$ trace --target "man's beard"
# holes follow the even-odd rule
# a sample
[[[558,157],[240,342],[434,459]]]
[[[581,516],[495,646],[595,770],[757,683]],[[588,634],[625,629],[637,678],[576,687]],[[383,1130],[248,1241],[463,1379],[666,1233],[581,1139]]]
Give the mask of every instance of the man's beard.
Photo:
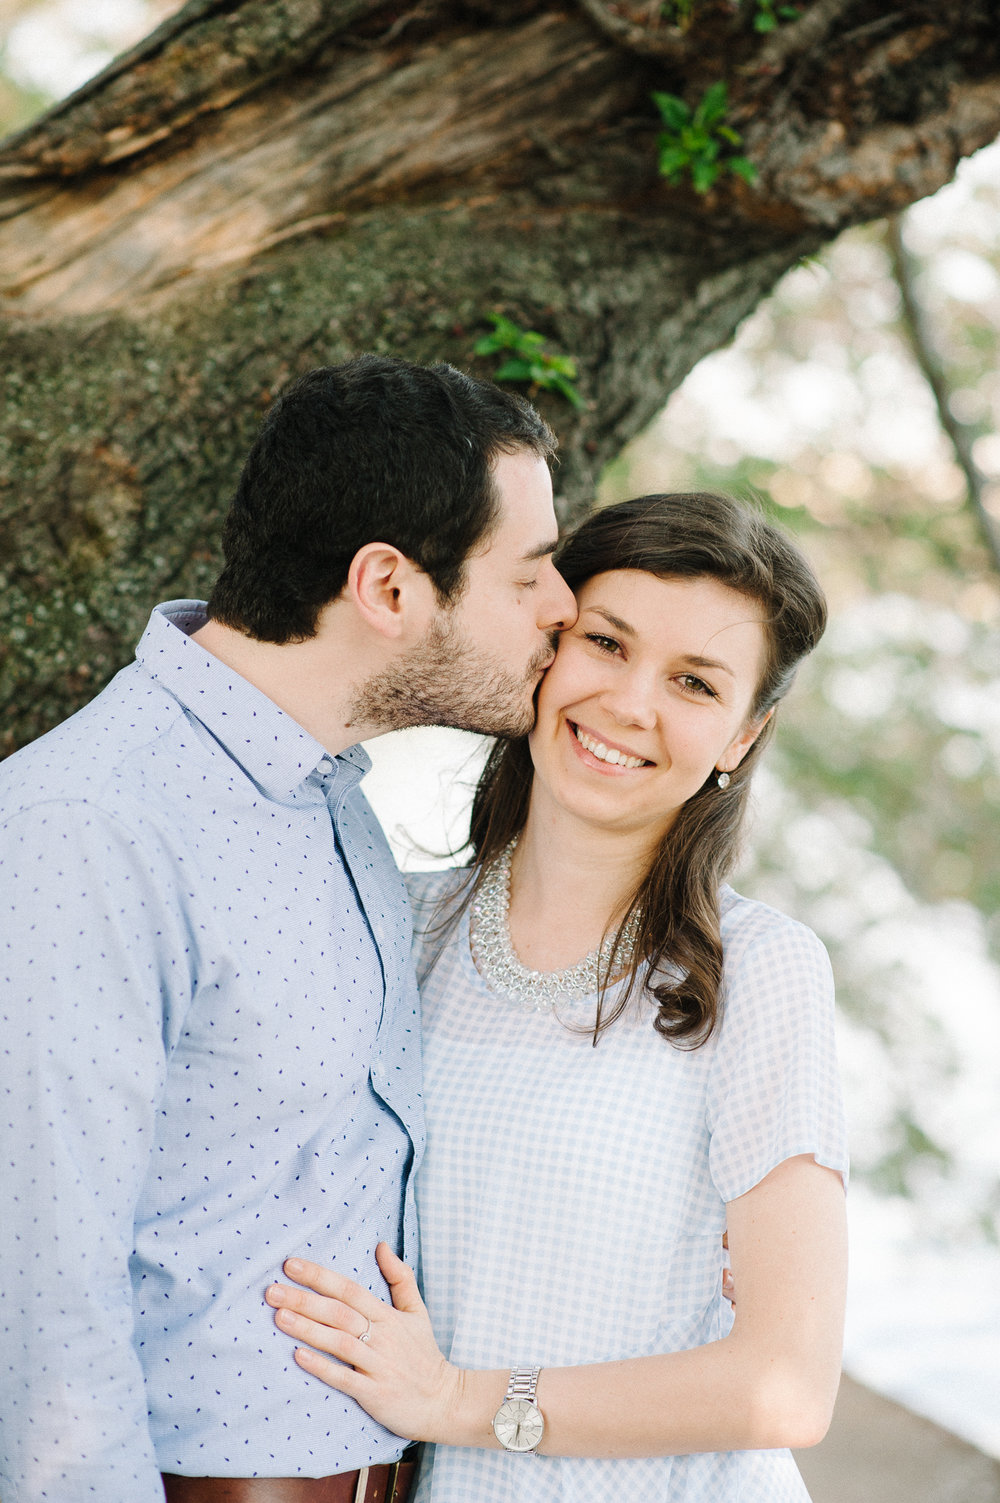
[[[520,678],[483,651],[470,646],[444,614],[434,619],[425,637],[416,647],[359,686],[351,706],[350,725],[370,725],[384,731],[422,725],[442,725],[484,734],[512,737],[527,735],[535,723],[533,692],[540,674],[550,661],[558,634],[552,633],[551,645],[539,650]]]

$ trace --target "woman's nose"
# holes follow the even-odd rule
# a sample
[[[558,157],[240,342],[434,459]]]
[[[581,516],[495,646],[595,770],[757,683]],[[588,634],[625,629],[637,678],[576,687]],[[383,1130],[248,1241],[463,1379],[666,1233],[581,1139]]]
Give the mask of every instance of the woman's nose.
[[[602,699],[607,710],[621,724],[649,730],[655,725],[657,716],[655,688],[642,674],[619,674],[616,683],[603,694]]]

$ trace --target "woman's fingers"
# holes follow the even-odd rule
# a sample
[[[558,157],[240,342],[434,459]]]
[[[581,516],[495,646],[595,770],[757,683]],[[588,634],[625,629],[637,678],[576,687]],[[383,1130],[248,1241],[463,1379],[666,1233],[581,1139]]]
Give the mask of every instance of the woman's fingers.
[[[353,1365],[359,1361],[369,1343],[374,1322],[390,1308],[355,1282],[326,1268],[295,1257],[285,1262],[285,1271],[304,1287],[290,1287],[276,1282],[265,1291],[265,1301],[276,1310],[275,1322],[281,1330]]]
[[[299,1287],[271,1284],[264,1298],[274,1308],[277,1327],[296,1341],[295,1362],[306,1372],[358,1401],[373,1417],[400,1436],[417,1439],[444,1436],[457,1408],[462,1389],[462,1373],[445,1359],[437,1345],[411,1269],[383,1242],[375,1250],[379,1266],[391,1289],[393,1304],[380,1300],[353,1281],[302,1259],[288,1259],[284,1269]]]
[[[363,1404],[366,1397],[370,1397],[373,1387],[370,1379],[353,1367],[336,1362],[309,1348],[301,1347],[294,1351],[294,1359],[301,1368],[320,1379],[329,1386],[355,1399]]]
[[[314,1294],[309,1291],[273,1283],[265,1292],[265,1300],[272,1308],[295,1312],[322,1324],[338,1327],[358,1337],[368,1329],[371,1317],[363,1315],[358,1309],[341,1301]]]
[[[414,1272],[403,1260],[399,1258],[387,1243],[381,1241],[376,1248],[376,1258],[380,1268],[390,1288],[393,1306],[398,1310],[416,1311],[423,1309],[423,1302],[419,1293]]]
[[[286,1276],[295,1283],[304,1286],[321,1296],[341,1302],[360,1312],[364,1317],[374,1319],[384,1307],[384,1302],[353,1280],[313,1262],[298,1258],[288,1258],[283,1266]]]
[[[341,1361],[366,1370],[374,1353],[371,1341],[363,1342],[360,1338],[366,1331],[365,1322],[360,1323],[356,1314],[346,1327],[332,1325],[326,1321],[317,1321],[287,1308],[281,1308],[275,1314],[275,1324],[288,1335],[336,1358]]]
[[[282,1284],[273,1284],[265,1292],[265,1299],[275,1312],[275,1324],[293,1335],[302,1335],[303,1324],[295,1324],[296,1319],[322,1330],[339,1330],[357,1341],[369,1337],[374,1320],[337,1300],[328,1300],[320,1294],[311,1294],[306,1290],[293,1290]]]

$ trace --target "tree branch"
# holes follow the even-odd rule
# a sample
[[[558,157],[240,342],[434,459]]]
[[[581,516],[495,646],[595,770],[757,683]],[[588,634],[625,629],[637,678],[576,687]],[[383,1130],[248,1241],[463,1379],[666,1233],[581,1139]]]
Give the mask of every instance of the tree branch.
[[[984,542],[996,568],[1000,572],[1000,529],[985,504],[986,478],[978,467],[973,456],[974,430],[956,418],[949,404],[950,390],[943,362],[916,291],[915,278],[917,262],[905,246],[899,216],[894,215],[887,220],[887,237],[894,274],[901,296],[904,323],[917,363],[933,394],[941,426],[951,443],[966,480],[968,504],[975,517]]]
[[[789,59],[807,53],[819,45],[834,27],[844,12],[857,4],[857,0],[814,0],[798,20],[776,28],[739,70],[747,75],[768,78],[781,71]],[[618,46],[642,56],[656,58],[676,64],[692,57],[698,49],[689,36],[675,27],[667,28],[639,24],[615,13],[604,0],[578,0],[579,5],[603,33]],[[753,45],[739,24],[730,23],[731,41],[743,35],[745,45]],[[662,8],[656,3],[650,10],[654,17]],[[713,46],[718,46],[720,38],[716,33]]]
[[[776,28],[753,59],[748,71],[768,75],[778,73],[789,59],[811,50],[820,44],[843,14],[855,4],[857,0],[814,0],[797,20]]]
[[[65,178],[134,157],[200,117],[223,109],[261,86],[303,66],[330,40],[360,18],[385,7],[385,0],[328,0],[320,6],[307,0],[254,0],[234,6],[233,0],[192,0],[131,51],[114,60],[105,70],[26,128],[6,140],[0,153],[0,178]]]
[[[690,50],[683,35],[658,34],[649,28],[627,20],[615,14],[600,0],[578,0],[579,5],[600,31],[618,46],[642,56],[668,60],[677,64]]]

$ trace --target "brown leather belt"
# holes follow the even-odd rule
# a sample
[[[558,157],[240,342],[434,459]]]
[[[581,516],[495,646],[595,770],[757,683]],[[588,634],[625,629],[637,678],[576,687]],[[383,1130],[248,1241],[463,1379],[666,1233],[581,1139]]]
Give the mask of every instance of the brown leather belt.
[[[203,1478],[162,1473],[167,1503],[405,1503],[414,1478],[416,1462],[409,1453],[399,1461],[321,1478]]]

